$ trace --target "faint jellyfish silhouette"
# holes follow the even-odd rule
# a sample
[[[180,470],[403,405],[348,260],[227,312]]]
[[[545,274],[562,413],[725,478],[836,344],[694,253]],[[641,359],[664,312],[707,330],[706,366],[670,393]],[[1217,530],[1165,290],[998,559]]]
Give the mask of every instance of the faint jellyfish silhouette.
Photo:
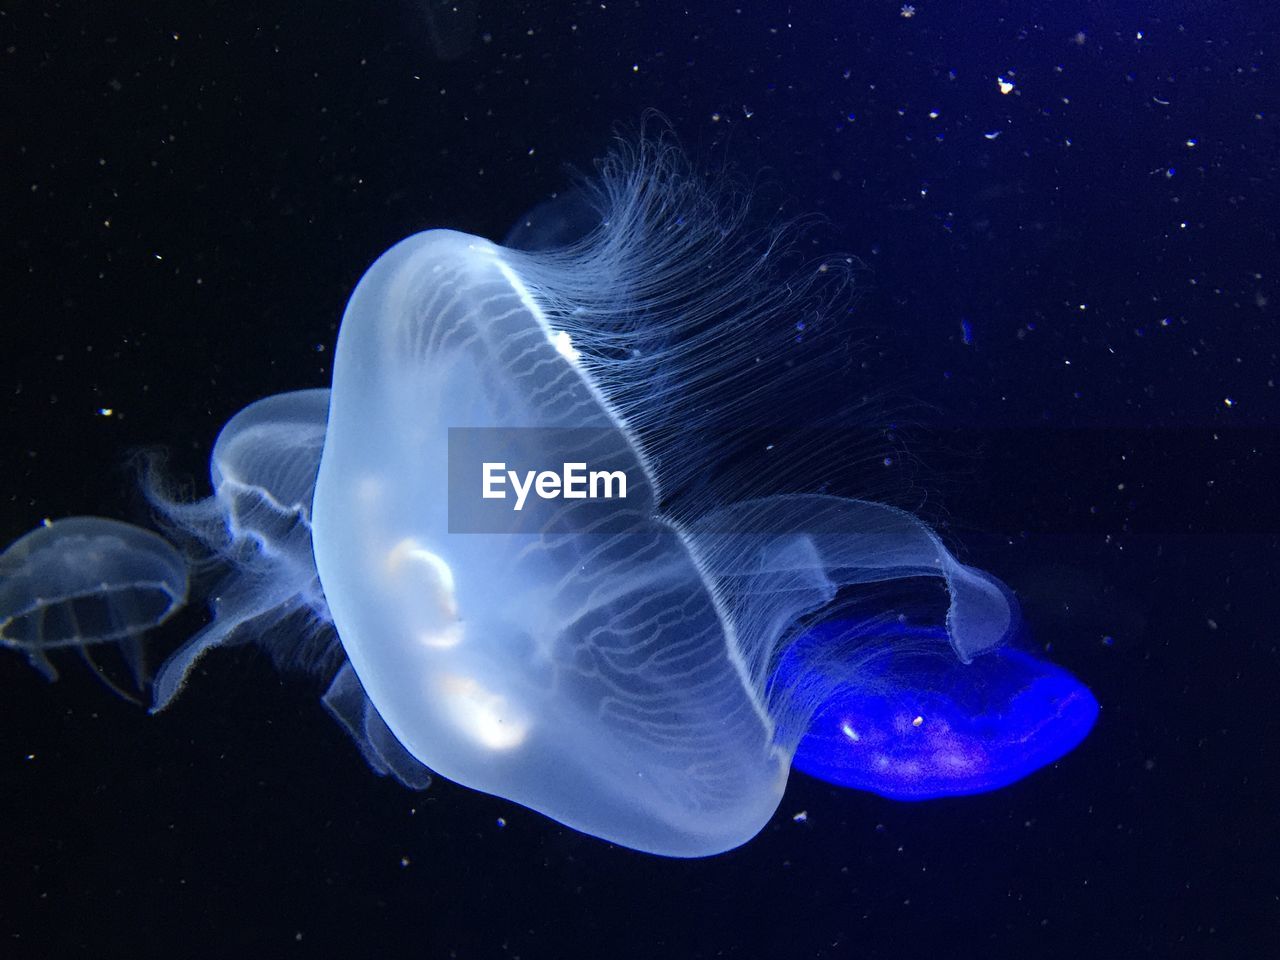
[[[51,680],[58,678],[48,653],[61,648],[75,648],[94,669],[94,674],[123,696],[134,699],[92,660],[91,647],[98,644],[117,644],[138,690],[146,684],[146,669],[140,641],[144,633],[164,622],[185,604],[189,585],[185,559],[170,543],[154,533],[131,524],[100,517],[70,517],[36,528],[10,545],[0,557],[0,644],[23,651],[33,666]]]
[[[502,246],[515,250],[533,252],[563,249],[581,241],[600,228],[602,212],[590,193],[579,187],[572,187],[534,206],[509,229],[502,242]]]
[[[434,53],[441,60],[449,61],[458,59],[470,49],[476,33],[478,0],[418,0],[418,4],[426,24]]]

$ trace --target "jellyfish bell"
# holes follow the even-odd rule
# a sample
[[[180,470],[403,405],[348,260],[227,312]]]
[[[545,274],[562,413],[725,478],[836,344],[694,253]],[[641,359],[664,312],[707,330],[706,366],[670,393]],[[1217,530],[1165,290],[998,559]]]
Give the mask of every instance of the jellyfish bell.
[[[149,530],[109,518],[80,516],[58,520],[36,528],[13,543],[0,556],[0,644],[24,652],[33,666],[51,680],[58,678],[49,653],[62,648],[74,649],[85,657],[98,677],[123,696],[135,699],[93,661],[92,646],[116,644],[129,669],[135,689],[141,690],[148,681],[141,643],[142,635],[165,622],[186,604],[188,586],[186,560],[173,545]]]
[[[775,809],[786,781],[789,757],[772,747],[767,718],[740,674],[723,618],[680,531],[653,514],[654,477],[616,414],[499,247],[467,235],[434,230],[400,243],[371,266],[352,297],[340,331],[328,432],[315,497],[315,556],[331,612],[351,665],[395,737],[427,767],[457,782],[514,800],[587,832],[650,851],[688,856],[725,849],[752,837]],[[539,440],[565,428],[600,430],[599,452],[628,475],[627,528],[610,535],[579,530],[563,508],[503,533],[471,532],[482,516],[450,517],[449,429],[519,429],[524,462],[556,463],[562,451]]]

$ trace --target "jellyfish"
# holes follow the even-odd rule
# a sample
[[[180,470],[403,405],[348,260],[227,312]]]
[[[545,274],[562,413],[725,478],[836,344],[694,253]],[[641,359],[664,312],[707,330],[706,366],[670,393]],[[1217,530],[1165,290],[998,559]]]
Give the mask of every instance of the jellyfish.
[[[81,516],[62,519],[37,528],[14,542],[0,556],[0,645],[23,651],[33,666],[52,681],[59,676],[48,654],[63,647],[77,650],[93,665],[91,646],[102,644],[116,644],[128,665],[134,684],[142,686],[145,669],[140,641],[144,633],[164,622],[185,605],[188,589],[187,562],[173,545],[149,530],[113,519]],[[95,669],[95,675],[123,696],[132,699],[132,695],[118,686],[104,670]]]
[[[752,230],[744,191],[707,184],[666,134],[619,144],[574,191],[571,209],[551,211],[572,227],[536,226],[517,249],[453,230],[431,229],[398,242],[371,265],[352,293],[339,329],[331,388],[271,396],[237,413],[217,438],[210,467],[214,496],[190,504],[157,479],[147,489],[167,533],[199,543],[221,575],[210,592],[212,621],[160,667],[152,686],[155,710],[169,705],[207,651],[244,641],[262,643],[280,666],[326,677],[325,703],[375,770],[419,788],[434,774],[523,805],[577,830],[640,851],[679,857],[711,856],[747,842],[775,815],[793,763],[832,782],[897,797],[991,790],[1057,758],[1082,738],[1092,720],[1089,692],[1065,671],[1010,646],[1019,624],[1013,595],[995,578],[960,561],[928,524],[889,503],[824,493],[823,461],[847,451],[789,441],[787,417],[823,368],[811,359],[846,334],[836,302],[849,271],[847,258],[797,263],[791,225]],[[753,442],[766,434],[791,454],[781,461]],[[893,726],[905,714],[924,717],[913,738]],[[877,743],[860,755],[842,724]],[[817,348],[802,345],[799,329],[812,329]]]
[[[229,420],[216,438],[210,464],[211,497],[191,504],[164,488],[156,471],[149,472],[147,491],[164,522],[177,533],[199,541],[210,554],[204,564],[221,573],[210,593],[211,622],[167,659],[152,681],[153,711],[164,710],[185,685],[190,671],[208,649],[249,642],[260,643],[282,670],[331,677],[322,703],[350,735],[372,768],[418,790],[430,784],[430,773],[392,737],[360,685],[337,642],[312,553],[312,499],[326,430],[330,390],[312,389],[273,395],[248,405]]]

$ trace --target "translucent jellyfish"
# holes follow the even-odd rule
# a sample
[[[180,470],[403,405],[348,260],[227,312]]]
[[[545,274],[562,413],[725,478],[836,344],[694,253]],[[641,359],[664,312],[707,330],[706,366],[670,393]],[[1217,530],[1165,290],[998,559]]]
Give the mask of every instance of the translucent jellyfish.
[[[148,474],[148,495],[175,536],[194,535],[210,556],[202,565],[202,579],[216,581],[209,591],[212,621],[166,661],[152,683],[155,709],[164,709],[181,688],[192,665],[209,648],[271,636],[268,648],[279,665],[310,664],[327,649],[328,612],[312,558],[311,505],[319,456],[324,440],[329,390],[318,389],[274,395],[251,404],[230,419],[217,436],[209,466],[213,497],[190,504],[161,487],[155,467]]]
[[[618,146],[563,204],[528,219],[514,249],[451,230],[426,230],[393,246],[370,267],[352,295],[340,327],[331,389],[269,397],[235,416],[219,435],[212,461],[213,498],[189,505],[153,482],[150,495],[173,534],[195,536],[222,574],[211,592],[212,622],[160,668],[153,691],[157,710],[173,700],[206,650],[250,639],[265,645],[278,664],[327,678],[326,705],[352,735],[374,769],[422,787],[433,773],[525,805],[575,829],[639,850],[674,856],[714,855],[751,839],[776,811],[793,761],[832,781],[896,796],[967,792],[1014,779],[1060,755],[1084,734],[1087,692],[1061,670],[1004,647],[1018,622],[1010,593],[995,579],[958,561],[929,526],[897,507],[819,493],[852,445],[799,439],[790,427],[815,418],[804,391],[823,377],[823,355],[846,347],[845,315],[828,305],[847,272],[848,261],[795,262],[787,229],[749,231],[743,194],[710,186],[663,136]],[[867,760],[825,744],[833,722],[890,737]],[[913,709],[932,734],[951,730],[956,749],[899,736],[897,717]],[[963,754],[971,775],[938,773]],[[824,417],[859,416],[857,403]]]
[[[275,395],[256,402],[236,414],[219,433],[211,460],[212,497],[196,503],[184,503],[153,483],[148,492],[161,514],[178,531],[193,535],[213,553],[212,565],[225,571],[210,593],[212,621],[166,661],[153,681],[154,710],[164,709],[181,690],[195,662],[210,648],[253,641],[265,647],[281,669],[332,677],[324,702],[327,709],[349,732],[372,767],[417,789],[428,785],[431,776],[391,735],[363,692],[336,639],[312,553],[312,499],[325,435],[330,393],[324,388]]]
[[[139,640],[145,632],[167,620],[185,604],[189,586],[184,556],[160,536],[134,525],[100,517],[70,517],[35,529],[10,545],[0,556],[0,645],[18,649],[51,681],[58,675],[47,654],[59,648],[75,648],[88,658],[91,644],[118,643],[137,685],[142,685],[144,670]],[[95,670],[100,679],[116,687],[105,672]]]

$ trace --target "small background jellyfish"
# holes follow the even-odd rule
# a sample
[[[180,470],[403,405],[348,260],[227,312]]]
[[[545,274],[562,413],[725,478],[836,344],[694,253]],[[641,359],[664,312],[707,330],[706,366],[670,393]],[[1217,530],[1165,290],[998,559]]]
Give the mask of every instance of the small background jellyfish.
[[[905,798],[971,792],[999,787],[1059,757],[1088,733],[1097,704],[1065,671],[1004,647],[1017,631],[1016,605],[999,581],[960,562],[925,523],[895,506],[819,492],[831,458],[861,455],[850,433],[815,434],[812,412],[798,425],[789,405],[823,371],[795,347],[799,328],[828,343],[848,337],[839,308],[851,261],[795,256],[795,224],[753,231],[744,190],[703,181],[668,135],[650,126],[619,145],[554,209],[542,207],[515,228],[522,251],[444,229],[417,234],[392,247],[363,275],[341,324],[331,389],[279,394],[246,407],[222,428],[211,458],[212,497],[188,504],[152,475],[147,493],[171,537],[197,544],[221,575],[208,593],[212,621],[160,666],[150,690],[157,711],[179,695],[201,655],[225,644],[259,642],[279,666],[328,678],[324,701],[375,770],[421,788],[436,774],[517,802],[581,831],[642,851],[683,857],[712,855],[745,843],[770,820],[781,799],[792,764],[832,782]],[[569,500],[499,517],[464,496],[467,440],[498,445],[501,459],[541,468],[584,458],[627,473],[628,497],[607,518]],[[850,410],[827,410],[818,423],[839,424],[861,405],[856,396]],[[54,541],[48,554],[65,561],[72,549]]]
[[[148,670],[141,641],[146,632],[164,623],[186,603],[188,587],[186,560],[168,541],[143,528],[107,518],[71,517],[39,527],[14,542],[0,556],[0,644],[24,652],[33,666],[52,681],[58,674],[48,655],[55,650],[71,649],[80,653],[98,677],[127,699],[132,699],[92,657],[99,645],[115,645],[123,655],[136,689],[146,688]]]

